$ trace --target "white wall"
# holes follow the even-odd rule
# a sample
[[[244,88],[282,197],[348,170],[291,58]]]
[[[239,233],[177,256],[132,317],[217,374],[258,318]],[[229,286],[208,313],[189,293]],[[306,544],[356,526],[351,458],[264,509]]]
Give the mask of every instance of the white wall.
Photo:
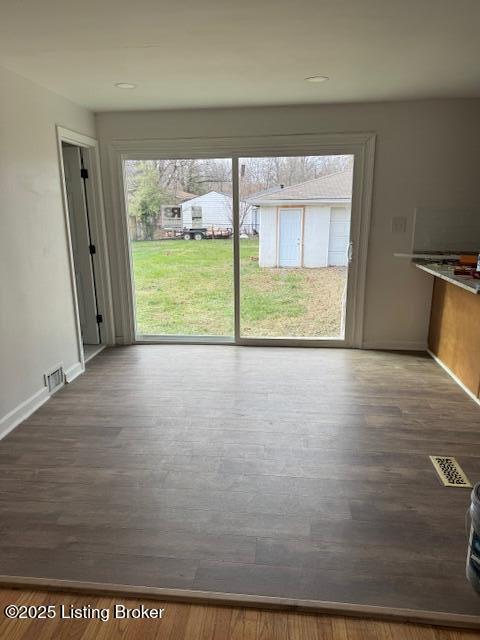
[[[202,206],[202,225],[207,226],[232,227],[233,205],[232,200],[229,196],[215,192],[208,193],[189,200],[181,205],[182,211],[182,225],[187,228],[192,226],[192,206]]]
[[[326,267],[328,263],[329,240],[330,230],[330,206],[324,207],[319,205],[313,206],[314,205],[305,207],[304,234],[303,265],[308,268],[319,267]]]
[[[393,253],[410,250],[412,224],[415,207],[477,207],[480,202],[479,158],[480,154],[480,99],[358,104],[346,104],[294,107],[101,113],[96,118],[103,151],[104,175],[108,172],[107,150],[109,142],[115,139],[175,138],[335,132],[377,132],[377,141],[370,248],[367,271],[364,341],[367,346],[416,348],[426,344],[431,286],[431,279],[404,260],[393,257]],[[391,223],[394,216],[406,216],[407,233],[392,235]]]
[[[276,267],[278,263],[277,258],[277,207],[262,206],[259,211],[259,267]]]
[[[59,124],[85,134],[94,135],[94,116],[82,108],[6,70],[0,68],[0,293],[0,433],[9,427],[22,409],[26,410],[42,396],[44,372],[62,361],[67,370],[78,363],[73,300],[71,290],[55,126]]]
[[[451,253],[456,253],[460,251],[469,251],[478,252],[480,245],[480,214],[478,209],[466,211],[459,211],[443,210],[438,209],[418,209],[416,213],[412,247],[413,252],[427,253],[440,250]]]

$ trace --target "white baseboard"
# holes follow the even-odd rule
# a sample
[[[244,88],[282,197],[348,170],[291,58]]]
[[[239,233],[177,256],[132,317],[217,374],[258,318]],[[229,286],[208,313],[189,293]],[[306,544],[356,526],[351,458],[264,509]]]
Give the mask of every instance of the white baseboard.
[[[41,388],[29,398],[20,403],[15,408],[0,419],[0,440],[8,434],[19,424],[28,418],[33,413],[41,407],[51,396],[46,386]],[[65,378],[67,383],[70,383],[86,370],[84,366],[80,361],[65,371]]]
[[[26,419],[46,402],[50,396],[46,387],[44,387],[38,391],[29,398],[21,403],[2,418],[0,420],[0,440],[4,437],[16,427],[20,423]]]
[[[469,389],[465,385],[437,356],[427,348],[428,353],[432,358],[462,389],[470,398],[480,405],[480,399]]]
[[[362,346],[363,349],[380,350],[391,350],[414,351],[427,351],[427,343],[422,341],[390,342],[364,342]]]
[[[78,362],[69,368],[65,370],[65,377],[66,383],[70,383],[74,380],[85,371],[85,367],[82,362]]]
[[[99,344],[101,345],[96,345],[94,349],[87,355],[86,351],[84,346],[84,361],[85,365],[92,359],[107,347],[106,346],[105,344]]]

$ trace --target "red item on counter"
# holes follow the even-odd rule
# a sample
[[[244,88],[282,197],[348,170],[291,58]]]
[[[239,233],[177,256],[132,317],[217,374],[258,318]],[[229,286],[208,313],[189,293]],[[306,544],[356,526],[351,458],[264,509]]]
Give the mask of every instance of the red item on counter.
[[[454,269],[454,274],[456,275],[469,276],[473,276],[476,272],[476,267],[466,266],[456,266]]]

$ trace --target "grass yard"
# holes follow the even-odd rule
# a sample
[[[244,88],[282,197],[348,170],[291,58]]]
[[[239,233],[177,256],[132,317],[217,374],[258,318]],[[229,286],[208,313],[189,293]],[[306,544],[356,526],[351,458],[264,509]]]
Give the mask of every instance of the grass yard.
[[[136,303],[137,333],[145,335],[159,334],[180,335],[233,335],[233,243],[227,240],[203,241],[169,241],[132,242]],[[342,296],[346,282],[346,267],[334,267],[311,269],[292,269],[258,268],[258,239],[240,240],[241,254],[241,323],[243,336],[254,337],[302,336],[331,337],[340,335]]]

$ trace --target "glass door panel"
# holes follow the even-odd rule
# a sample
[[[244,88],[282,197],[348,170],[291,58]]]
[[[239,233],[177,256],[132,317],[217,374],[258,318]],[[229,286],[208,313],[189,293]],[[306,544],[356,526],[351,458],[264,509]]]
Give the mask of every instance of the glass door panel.
[[[239,162],[240,330],[240,338],[319,338],[344,339],[344,332],[350,245],[350,220],[352,193],[353,156],[260,157],[241,158]]]
[[[134,298],[137,337],[162,336],[234,336],[233,286],[233,216],[231,159],[217,159],[125,160],[124,165]]]

